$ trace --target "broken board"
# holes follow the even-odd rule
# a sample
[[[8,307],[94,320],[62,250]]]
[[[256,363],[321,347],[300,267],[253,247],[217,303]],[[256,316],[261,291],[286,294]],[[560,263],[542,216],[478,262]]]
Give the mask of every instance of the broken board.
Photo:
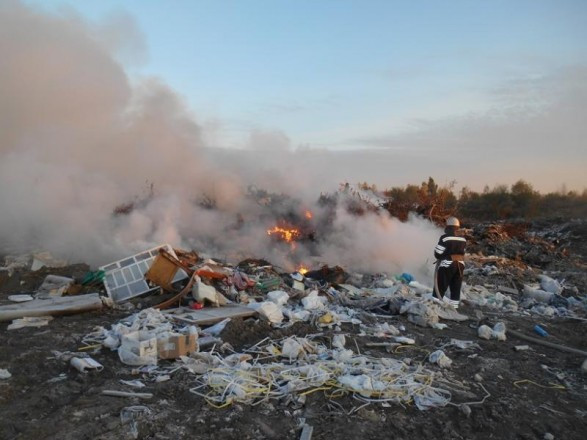
[[[165,311],[163,313],[168,314],[181,321],[195,325],[211,325],[221,321],[227,318],[247,317],[255,315],[256,311],[248,307],[237,305],[228,305],[221,307],[210,307],[198,310],[195,310],[184,308]]]
[[[50,316],[82,313],[83,312],[101,309],[103,304],[98,292],[89,294],[76,296],[56,297],[48,299],[41,299],[15,304],[0,306],[0,322],[26,317]]]

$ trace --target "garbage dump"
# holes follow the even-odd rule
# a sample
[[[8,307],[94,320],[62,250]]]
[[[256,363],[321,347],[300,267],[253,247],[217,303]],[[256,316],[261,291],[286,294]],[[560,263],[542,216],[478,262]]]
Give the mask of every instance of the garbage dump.
[[[320,263],[303,270],[286,270],[265,260],[251,258],[233,263],[163,244],[92,269],[86,266],[65,266],[46,257],[44,268],[36,267],[31,256],[6,256],[0,275],[0,316],[10,347],[19,347],[21,358],[6,355],[13,349],[2,348],[0,359],[0,390],[20,390],[31,365],[38,365],[39,392],[71,394],[82,384],[86,404],[71,414],[83,421],[107,419],[113,436],[137,438],[162,430],[172,437],[184,438],[189,430],[188,413],[206,436],[222,432],[235,439],[232,423],[240,429],[254,422],[262,438],[298,438],[299,434],[335,432],[340,439],[347,435],[336,426],[348,418],[365,430],[383,428],[388,422],[408,413],[432,439],[436,419],[451,418],[470,438],[473,434],[463,420],[475,418],[486,424],[495,423],[515,412],[531,419],[537,410],[549,421],[548,431],[564,432],[557,422],[563,413],[586,414],[584,325],[587,320],[587,275],[577,272],[576,261],[562,257],[538,268],[511,254],[512,243],[498,226],[479,231],[465,230],[474,246],[467,259],[459,311],[435,296],[431,276],[400,271],[365,273]],[[170,428],[168,420],[179,416],[186,426]],[[16,424],[2,426],[0,436],[15,432]],[[88,428],[71,428],[84,436]],[[20,391],[27,402],[30,391]],[[27,343],[36,347],[28,355]],[[534,236],[533,247],[541,242]]]

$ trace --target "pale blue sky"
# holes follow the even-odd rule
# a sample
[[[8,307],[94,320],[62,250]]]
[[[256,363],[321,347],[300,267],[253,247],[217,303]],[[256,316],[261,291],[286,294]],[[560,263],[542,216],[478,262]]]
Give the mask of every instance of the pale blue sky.
[[[130,74],[157,75],[186,98],[199,120],[220,127],[215,142],[225,146],[242,146],[251,129],[283,131],[291,140],[292,146],[305,145],[335,149],[363,147],[360,139],[394,135],[419,128],[422,122],[483,112],[496,106],[494,91],[504,83],[544,75],[563,67],[583,62],[587,53],[587,1],[498,0],[434,1],[267,0],[163,1],[94,1],[32,0],[28,3],[49,10],[57,10],[65,5],[92,21],[99,21],[113,14],[127,13],[134,19],[144,37],[146,54],[142,63],[127,65]]]

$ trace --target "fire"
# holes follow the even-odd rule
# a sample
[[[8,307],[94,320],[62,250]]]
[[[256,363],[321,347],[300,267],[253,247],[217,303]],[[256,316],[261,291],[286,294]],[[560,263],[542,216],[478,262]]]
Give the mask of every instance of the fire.
[[[301,264],[297,270],[300,274],[305,275],[309,270],[308,268]]]
[[[307,210],[305,212],[305,217],[308,219],[312,219],[313,217],[313,215],[311,211]]]
[[[297,238],[300,234],[299,230],[295,228],[283,228],[276,226],[273,228],[266,231],[268,235],[278,234],[281,238],[281,239],[285,241],[294,245],[293,241]]]

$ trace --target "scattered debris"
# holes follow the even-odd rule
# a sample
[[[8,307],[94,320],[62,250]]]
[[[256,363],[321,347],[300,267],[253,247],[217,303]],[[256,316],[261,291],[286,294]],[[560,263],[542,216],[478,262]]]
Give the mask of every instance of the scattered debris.
[[[117,397],[126,397],[144,399],[150,399],[154,396],[153,395],[152,393],[142,393],[126,392],[114,390],[103,390],[102,393],[103,395]]]
[[[72,357],[70,361],[71,366],[72,366],[79,371],[83,373],[86,373],[91,370],[98,371],[102,371],[104,367],[100,363],[89,357],[82,358],[76,357]]]
[[[42,284],[37,290],[36,299],[45,299],[53,297],[60,297],[64,295],[73,284],[74,284],[75,280],[71,278],[53,275],[48,275],[45,279]]]
[[[0,369],[0,380],[10,379],[9,378],[13,376],[12,375],[7,369]]]
[[[152,415],[152,411],[148,407],[144,406],[137,405],[123,408],[120,413],[120,418],[122,425],[129,425],[130,435],[135,439],[139,438],[138,422],[146,416]]]
[[[534,332],[543,337],[548,337],[548,333],[539,325],[535,325],[534,329]]]
[[[17,302],[23,302],[32,301],[34,298],[30,295],[23,294],[19,295],[12,295],[8,296],[8,298],[10,301]]]
[[[48,325],[53,318],[52,316],[45,316],[43,317],[26,317],[19,319],[15,319],[12,323],[8,325],[7,330],[14,330],[26,327],[40,327]]]
[[[53,268],[59,268],[67,266],[68,262],[65,260],[60,260],[53,257],[50,252],[45,251],[43,252],[34,253],[32,256],[31,271],[38,271],[44,267]]]
[[[159,286],[153,287],[149,286],[146,279],[144,277],[150,268],[155,259],[160,253],[161,248],[177,259],[177,256],[171,246],[166,244],[158,247],[149,249],[142,252],[108,264],[98,268],[105,273],[104,284],[109,297],[117,303],[145,294],[154,290],[159,289]],[[180,270],[175,275],[173,281],[178,281],[189,277],[185,272]]]
[[[499,322],[491,329],[488,325],[483,325],[478,328],[478,336],[483,339],[489,340],[490,339],[496,339],[500,341],[506,341],[506,328],[504,323]]]
[[[428,358],[430,363],[434,363],[439,365],[440,367],[445,368],[450,368],[452,364],[452,360],[441,350],[437,350],[430,354]]]
[[[311,440],[313,432],[313,428],[312,426],[305,423],[303,426],[301,434],[299,440]]]
[[[120,383],[130,386],[134,388],[143,388],[147,386],[142,382],[139,380],[120,380]]]
[[[389,406],[412,404],[422,411],[449,405],[457,407],[459,416],[471,417],[473,405],[488,405],[488,409],[475,414],[475,421],[484,424],[495,414],[501,418],[511,407],[490,395],[482,384],[497,381],[519,387],[530,382],[537,390],[582,390],[576,361],[563,360],[576,369],[566,371],[563,363],[555,361],[538,374],[551,374],[560,384],[553,385],[517,368],[521,363],[536,364],[536,360],[551,356],[546,347],[582,357],[581,371],[587,373],[587,352],[551,342],[560,341],[583,348],[576,337],[569,337],[573,324],[582,325],[587,314],[587,303],[581,271],[574,273],[555,267],[535,269],[524,262],[525,254],[512,252],[506,257],[499,253],[508,239],[499,228],[485,238],[470,241],[477,252],[469,257],[460,313],[433,297],[425,271],[385,273],[349,273],[337,266],[307,271],[303,264],[283,270],[266,261],[249,259],[235,265],[163,245],[89,272],[87,267],[75,273],[46,269],[36,273],[34,283],[18,277],[30,270],[32,257],[5,260],[0,277],[10,284],[10,294],[0,298],[23,302],[0,306],[0,320],[30,325],[46,325],[49,316],[103,309],[104,299],[114,308],[106,313],[89,315],[98,326],[78,342],[79,328],[64,340],[76,352],[55,352],[46,365],[59,360],[82,372],[101,371],[99,375],[84,376],[67,369],[69,375],[53,370],[39,382],[59,390],[77,380],[101,380],[100,389],[117,383],[127,391],[105,390],[104,395],[144,399],[157,397],[156,407],[130,406],[119,411],[124,430],[111,435],[139,438],[167,417],[166,406],[178,410],[170,400],[179,389],[189,389],[193,399],[202,399],[215,409],[232,407],[235,411],[215,412],[209,428],[206,409],[199,410],[198,426],[207,426],[204,435],[234,436],[232,424],[218,425],[220,413],[227,423],[237,413],[248,411],[285,416],[290,434],[269,425],[254,424],[263,435],[290,436],[301,431],[302,438],[310,439],[313,429],[324,430],[323,426],[307,424],[304,416],[315,420],[316,396],[327,417],[356,414],[376,424],[386,419]],[[531,345],[485,344],[457,338],[469,338],[473,327],[482,339],[504,341],[507,336],[526,340]],[[547,339],[528,336],[509,327],[531,330],[537,320],[553,335]],[[9,334],[11,346],[35,331]],[[47,338],[61,325],[38,331]],[[183,438],[182,426],[168,437]],[[554,406],[546,410],[558,416],[564,413]],[[120,369],[112,368],[112,359],[118,355]],[[0,378],[11,377],[7,370],[0,370]],[[16,384],[14,380],[1,384],[7,389]],[[450,438],[456,434],[447,430],[442,434]],[[33,294],[51,298],[33,300]],[[533,259],[541,256],[527,249]],[[377,404],[379,409],[365,408]]]

